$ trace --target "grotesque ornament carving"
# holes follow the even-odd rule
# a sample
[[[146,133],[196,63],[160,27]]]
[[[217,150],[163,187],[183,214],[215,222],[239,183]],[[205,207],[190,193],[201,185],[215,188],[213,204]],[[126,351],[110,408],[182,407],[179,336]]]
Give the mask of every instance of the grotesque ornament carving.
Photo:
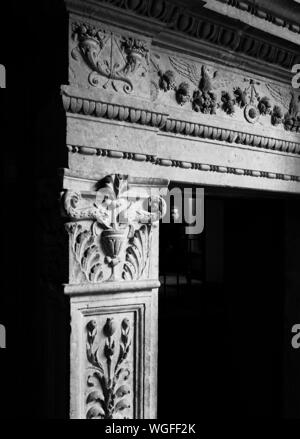
[[[79,60],[80,55],[92,71],[89,75],[89,83],[94,86],[99,86],[101,77],[107,80],[102,85],[103,88],[107,88],[109,83],[118,92],[118,82],[124,83],[123,87],[124,93],[131,93],[133,89],[132,75],[141,68],[141,76],[144,76],[147,70],[149,50],[144,42],[132,37],[120,37],[109,31],[98,29],[87,23],[73,23],[72,29],[73,33],[73,38],[78,45],[72,50],[72,56],[75,60]]]
[[[70,235],[70,247],[74,258],[73,277],[73,282],[96,282],[120,280],[137,280],[144,275],[149,262],[152,228],[164,214],[166,209],[164,200],[160,197],[149,197],[145,200],[130,200],[128,194],[129,189],[127,177],[119,174],[105,177],[97,186],[96,201],[91,203],[91,197],[85,197],[78,193],[67,191],[64,196],[64,205],[65,213],[74,221],[66,225]],[[116,269],[122,263],[123,269]],[[146,201],[148,205],[144,208]]]

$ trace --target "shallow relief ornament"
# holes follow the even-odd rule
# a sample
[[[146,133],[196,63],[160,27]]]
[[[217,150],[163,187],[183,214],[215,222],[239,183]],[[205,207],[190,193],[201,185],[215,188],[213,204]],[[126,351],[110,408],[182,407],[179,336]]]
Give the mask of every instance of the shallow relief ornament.
[[[86,374],[86,390],[85,403],[86,407],[85,416],[88,419],[125,419],[130,416],[132,419],[134,412],[134,393],[133,376],[134,372],[133,359],[133,349],[131,337],[132,325],[133,324],[129,316],[121,319],[118,317],[107,317],[105,323],[94,320],[89,320],[86,326],[86,357],[87,361]]]
[[[146,75],[148,69],[149,59],[149,50],[147,42],[131,36],[121,36],[107,29],[97,27],[85,22],[74,22],[72,25],[72,40],[76,43],[71,53],[72,57],[75,61],[83,60],[87,66],[91,69],[88,79],[89,84],[96,87],[101,86],[106,90],[110,85],[114,91],[118,92],[121,86],[124,92],[128,94],[132,92],[134,88],[134,83]]]
[[[166,209],[165,201],[159,196],[148,196],[144,198],[137,198],[131,195],[127,176],[117,174],[108,176],[96,185],[95,194],[66,191],[63,195],[64,214],[72,221],[65,224],[70,236],[70,251],[71,255],[70,272],[70,283],[95,283],[108,281],[137,280],[146,277],[149,272],[149,264],[153,229],[165,213]]]
[[[158,103],[177,104],[186,109],[202,114],[234,117],[235,120],[244,121],[250,124],[259,123],[266,126],[280,126],[286,130],[300,132],[300,98],[298,94],[286,87],[281,87],[262,81],[225,70],[204,64],[199,64],[195,62],[175,56],[166,56],[152,52],[151,63],[152,68],[151,72],[152,76],[151,83],[156,85],[155,93],[152,94],[152,99]]]

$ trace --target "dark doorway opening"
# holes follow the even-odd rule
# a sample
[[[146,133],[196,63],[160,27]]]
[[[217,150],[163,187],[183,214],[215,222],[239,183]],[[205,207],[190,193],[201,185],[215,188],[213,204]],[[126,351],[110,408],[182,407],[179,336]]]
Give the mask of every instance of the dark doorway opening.
[[[205,193],[205,228],[202,234],[192,239],[184,234],[184,226],[179,224],[161,224],[160,235],[160,279],[162,283],[160,290],[159,307],[158,417],[168,419],[199,419],[209,416],[284,417],[288,393],[285,388],[286,348],[285,288],[287,249],[286,235],[287,221],[287,200],[253,193],[242,195],[237,191],[219,193],[216,189],[207,189]],[[299,239],[299,232],[295,229],[295,239]],[[299,205],[299,199],[291,202]]]

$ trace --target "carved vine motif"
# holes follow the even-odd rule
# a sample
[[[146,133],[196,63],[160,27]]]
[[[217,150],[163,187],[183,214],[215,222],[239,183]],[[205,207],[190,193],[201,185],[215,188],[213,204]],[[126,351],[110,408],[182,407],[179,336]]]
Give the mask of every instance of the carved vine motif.
[[[119,342],[119,352],[116,351],[116,341],[113,337],[116,331],[117,326],[113,318],[107,318],[106,322],[102,329],[102,333],[105,338],[105,344],[103,350],[104,361],[100,361],[100,346],[95,347],[95,338],[97,334],[97,324],[95,320],[89,321],[87,325],[87,335],[86,352],[89,365],[88,370],[92,372],[88,374],[87,382],[88,392],[86,400],[87,408],[86,419],[113,419],[117,417],[125,419],[125,415],[121,416],[131,407],[128,398],[132,391],[127,382],[131,372],[126,361],[131,347],[131,342],[129,338],[130,330],[130,323],[128,319],[124,318],[121,323],[121,336]]]
[[[72,27],[73,39],[77,42],[77,46],[72,50],[72,57],[76,60],[81,56],[92,71],[89,75],[89,81],[92,86],[99,86],[101,76],[108,80],[103,84],[103,88],[107,88],[109,82],[115,91],[118,91],[117,85],[118,81],[124,83],[123,87],[124,93],[130,93],[134,90],[131,75],[141,68],[142,72],[140,76],[144,76],[147,69],[149,50],[144,42],[132,37],[118,37],[111,32],[96,28],[88,23],[73,23]]]
[[[67,228],[69,232],[72,252],[77,268],[74,281],[78,282],[82,281],[82,275],[85,282],[94,282],[111,281],[125,279],[137,280],[143,275],[149,260],[151,241],[151,229],[165,213],[166,208],[164,200],[160,197],[147,197],[142,205],[138,200],[130,200],[128,196],[128,189],[127,176],[117,174],[104,178],[97,186],[98,201],[92,203],[90,199],[83,199],[81,194],[68,191],[64,194],[64,208],[66,215],[75,221],[67,224]],[[123,272],[116,268],[123,263]],[[142,207],[147,202],[146,208]],[[110,269],[110,275],[106,274]]]
[[[300,98],[293,93],[289,102],[278,92],[274,86],[266,83],[266,87],[275,101],[279,101],[288,111],[285,115],[282,108],[276,103],[272,109],[271,98],[265,95],[261,97],[256,87],[261,84],[253,79],[249,78],[244,78],[245,86],[231,86],[232,81],[225,72],[220,73],[217,71],[211,73],[205,65],[202,65],[201,70],[194,64],[178,58],[170,56],[169,61],[174,70],[169,70],[163,73],[159,66],[158,62],[151,58],[151,61],[160,79],[157,86],[165,92],[174,91],[176,102],[182,106],[190,102],[193,110],[205,114],[216,114],[218,108],[228,115],[233,115],[238,107],[242,109],[246,121],[253,124],[262,116],[269,116],[271,124],[275,126],[282,124],[286,130],[295,131],[300,131]],[[176,77],[174,71],[175,71],[182,77],[187,78],[189,82],[176,82]],[[192,91],[190,82],[196,88]],[[154,55],[158,60],[160,55]]]

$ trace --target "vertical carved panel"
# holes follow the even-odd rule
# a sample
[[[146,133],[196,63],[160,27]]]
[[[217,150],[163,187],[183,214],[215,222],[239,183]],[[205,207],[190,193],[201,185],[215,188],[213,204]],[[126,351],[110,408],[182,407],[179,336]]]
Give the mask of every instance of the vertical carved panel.
[[[152,312],[153,299],[151,291],[132,293],[124,293],[94,298],[90,297],[72,298],[72,340],[73,356],[71,364],[71,417],[77,419],[137,419],[153,417],[150,405],[151,393],[155,388],[155,379],[152,378],[155,373],[155,354],[152,331],[153,319],[157,317]]]
[[[86,412],[86,419],[97,419],[133,418],[136,410],[134,398],[134,353],[135,349],[133,337],[135,331],[134,324],[134,313],[124,313],[117,316],[105,315],[89,320],[86,326],[86,390],[85,394]]]

